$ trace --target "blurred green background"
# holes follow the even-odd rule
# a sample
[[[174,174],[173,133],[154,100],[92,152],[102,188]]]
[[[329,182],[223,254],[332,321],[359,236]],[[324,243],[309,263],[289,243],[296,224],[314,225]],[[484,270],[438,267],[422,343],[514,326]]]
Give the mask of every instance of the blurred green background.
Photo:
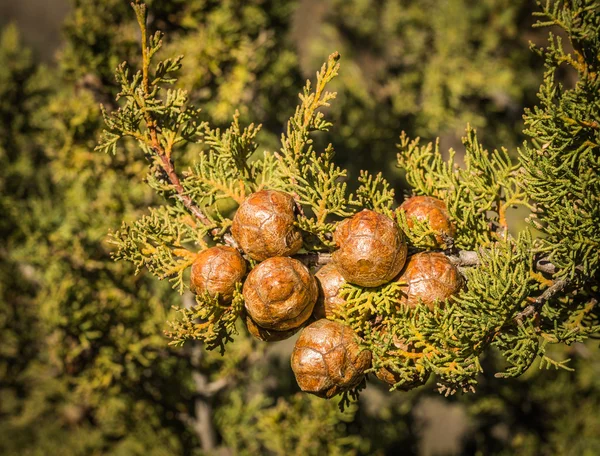
[[[288,362],[293,340],[270,345],[254,342],[242,329],[223,357],[192,344],[182,349],[171,349],[163,333],[173,305],[182,301],[168,286],[111,259],[106,234],[155,205],[155,196],[143,185],[146,163],[133,142],[112,157],[93,152],[102,125],[99,103],[113,108],[116,88],[112,70],[122,61],[139,62],[137,25],[126,0],[0,1],[0,455],[379,454],[383,455],[510,454],[600,454],[600,359],[596,343],[565,348],[554,357],[571,358],[574,371],[539,371],[535,365],[521,379],[499,380],[492,375],[501,368],[493,351],[484,355],[485,374],[476,393],[445,398],[435,393],[435,379],[416,391],[391,393],[374,378],[358,403],[342,414],[336,404],[299,393]],[[315,139],[318,144],[334,143],[337,161],[355,178],[360,168],[380,171],[394,183],[399,201],[406,190],[394,166],[395,144],[401,131],[432,141],[439,136],[442,150],[461,149],[460,138],[467,123],[474,125],[487,148],[506,147],[514,154],[522,140],[522,109],[535,104],[544,64],[529,51],[528,42],[544,43],[547,31],[532,28],[535,2],[520,0],[295,0],[161,0],[150,1],[150,28],[167,32],[164,55],[185,55],[180,81],[211,123],[226,126],[237,108],[244,123],[262,123],[261,147],[274,151],[286,120],[293,114],[299,90],[334,49],[342,54],[340,77],[333,84],[339,95],[328,112],[335,127]]]

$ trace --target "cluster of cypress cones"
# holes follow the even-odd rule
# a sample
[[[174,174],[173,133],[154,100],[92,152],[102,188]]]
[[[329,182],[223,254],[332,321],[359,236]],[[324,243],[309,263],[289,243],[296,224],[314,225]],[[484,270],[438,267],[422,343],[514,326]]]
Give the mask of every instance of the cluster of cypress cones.
[[[337,247],[330,262],[313,274],[302,262],[292,257],[303,247],[302,233],[295,224],[297,205],[291,195],[277,190],[262,190],[251,195],[241,204],[234,216],[231,232],[240,249],[227,246],[216,246],[200,252],[192,267],[191,288],[195,293],[206,294],[225,303],[230,302],[237,284],[243,281],[243,295],[245,303],[245,322],[249,332],[258,339],[269,342],[286,339],[302,329],[292,354],[291,364],[299,386],[304,391],[329,398],[358,385],[371,365],[371,351],[361,348],[358,335],[348,326],[335,320],[346,304],[341,289],[347,283],[365,287],[377,287],[395,280],[402,282],[404,291],[397,305],[412,306],[422,303],[432,308],[450,298],[461,288],[462,281],[457,269],[444,254],[435,252],[417,253],[407,258],[407,245],[404,234],[395,221],[385,215],[369,210],[364,210],[338,224],[333,239]],[[455,232],[443,202],[433,197],[418,196],[407,199],[398,210],[404,210],[410,228],[414,220],[428,221],[440,245]],[[392,385],[399,381],[398,375],[383,367],[376,372],[378,378]],[[247,258],[259,262],[247,275]],[[394,338],[394,344],[399,348],[405,345]]]

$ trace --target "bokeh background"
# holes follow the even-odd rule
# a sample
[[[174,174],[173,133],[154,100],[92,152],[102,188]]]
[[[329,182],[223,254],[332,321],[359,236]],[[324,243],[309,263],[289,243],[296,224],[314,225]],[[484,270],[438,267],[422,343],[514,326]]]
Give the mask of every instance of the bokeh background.
[[[182,349],[171,348],[163,334],[173,306],[183,301],[169,286],[110,258],[107,234],[156,205],[156,198],[143,183],[146,163],[134,144],[127,144],[113,157],[93,152],[102,124],[99,106],[116,107],[113,70],[121,61],[139,62],[139,36],[132,11],[126,0],[0,0],[0,455],[379,454],[383,455],[510,454],[600,454],[600,359],[596,343],[563,348],[557,357],[570,357],[573,371],[541,371],[534,365],[521,379],[499,380],[492,375],[501,368],[493,350],[484,355],[484,370],[477,393],[444,398],[435,392],[435,380],[411,392],[390,392],[374,379],[357,404],[340,413],[336,401],[325,401],[299,393],[288,362],[293,340],[270,345],[255,343],[243,330],[224,356],[190,343]],[[529,41],[543,43],[548,31],[532,28],[536,3],[523,0],[222,0],[150,0],[150,28],[167,32],[163,56],[185,54],[179,85],[185,87],[211,123],[226,126],[237,108],[244,123],[262,123],[261,146],[276,151],[279,134],[298,102],[297,92],[335,49],[342,54],[340,77],[333,84],[339,95],[327,112],[335,125],[329,133],[316,136],[317,144],[334,143],[337,161],[355,178],[361,168],[381,172],[395,185],[399,203],[407,190],[395,167],[395,144],[401,131],[430,140],[440,139],[441,149],[455,148],[460,156],[462,134],[468,122],[477,128],[481,140],[489,149],[505,147],[514,155],[524,138],[521,133],[523,108],[535,105],[544,63],[529,50]],[[567,73],[562,82],[573,83]]]

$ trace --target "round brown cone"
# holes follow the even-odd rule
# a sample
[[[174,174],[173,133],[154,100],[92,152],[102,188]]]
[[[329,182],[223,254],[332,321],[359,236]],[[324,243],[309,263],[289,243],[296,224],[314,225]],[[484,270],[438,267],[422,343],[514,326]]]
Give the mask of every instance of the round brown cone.
[[[238,251],[232,247],[226,246],[217,246],[205,250],[199,253],[192,266],[190,280],[190,287],[192,291],[198,294],[208,293],[212,297],[218,295],[223,302],[230,302],[237,283],[241,282],[246,273],[246,263]]]
[[[357,342],[355,333],[350,327],[341,323],[324,319],[321,319],[311,324],[303,329],[297,341],[292,354],[291,365],[298,383],[302,390],[316,395],[320,397],[330,398],[359,384],[363,378],[365,370],[369,368],[371,363],[371,352],[367,350],[361,350]]]
[[[364,210],[341,222],[334,233],[334,241],[339,248],[333,254],[333,260],[342,276],[349,282],[360,286],[369,287],[379,286],[392,280],[400,271],[406,259],[407,245],[402,232],[394,221],[388,217],[370,210]]]
[[[262,190],[251,195],[241,204],[234,216],[231,231],[234,238],[245,253],[250,257],[258,261],[262,261],[270,257],[294,255],[302,246],[302,237],[298,228],[294,225],[295,219],[295,202],[291,195],[284,192],[272,190]]]
[[[398,280],[406,284],[399,303],[412,307],[416,306],[420,300],[432,310],[437,303],[442,303],[445,299],[450,298],[458,292],[462,286],[463,280],[458,270],[444,254],[437,252],[423,252],[411,256]]]
[[[428,221],[432,230],[436,232],[435,238],[438,245],[445,245],[444,236],[454,237],[455,233],[455,228],[451,221],[445,202],[439,199],[427,196],[417,196],[406,199],[398,209],[405,211],[408,226],[412,228],[414,224],[413,218],[419,221]]]
[[[311,316],[318,294],[318,287],[315,279],[307,268],[300,261],[287,257],[276,257],[265,260],[252,270],[245,281],[243,289],[246,311],[257,324],[264,328],[279,331],[285,331],[300,326]]]

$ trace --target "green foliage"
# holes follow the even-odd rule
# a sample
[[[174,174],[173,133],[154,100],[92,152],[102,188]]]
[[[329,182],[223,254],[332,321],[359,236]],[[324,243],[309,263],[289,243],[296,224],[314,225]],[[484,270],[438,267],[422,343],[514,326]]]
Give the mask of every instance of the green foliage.
[[[359,185],[354,195],[350,196],[350,204],[369,209],[389,215],[391,215],[391,210],[394,204],[394,197],[395,193],[391,186],[381,173],[374,176],[363,170],[360,174],[358,178]]]
[[[468,287],[443,307],[436,307],[433,311],[423,305],[410,310],[397,304],[404,285],[399,282],[393,282],[378,289],[362,289],[346,285],[348,305],[342,319],[351,324],[365,338],[364,347],[373,350],[374,357],[372,371],[386,368],[398,374],[401,379],[394,387],[410,386],[416,378],[422,377],[427,372],[435,373],[441,393],[452,393],[458,390],[472,390],[477,382],[477,377],[481,370],[479,356],[490,345],[498,347],[510,366],[507,371],[513,375],[520,375],[528,368],[538,354],[536,329],[532,327],[526,331],[515,319],[523,303],[532,290],[531,266],[532,262],[532,239],[526,233],[515,242],[499,242],[479,255],[479,267],[464,270]],[[514,342],[514,333],[519,334],[523,340],[521,345],[509,344],[508,340]],[[401,341],[404,348],[393,347],[393,340]]]
[[[541,310],[542,344],[561,342],[569,344],[583,340],[599,330],[597,312],[599,265],[600,177],[600,131],[597,120],[600,114],[600,83],[597,72],[598,56],[600,52],[600,10],[596,2],[577,1],[569,4],[561,2],[545,4],[540,15],[547,19],[538,25],[557,25],[565,29],[571,42],[572,52],[565,51],[560,38],[550,33],[548,48],[536,49],[545,59],[545,78],[539,92],[540,105],[525,112],[526,133],[533,139],[520,150],[523,178],[528,197],[536,203],[531,223],[545,235],[539,242],[539,248],[557,268],[554,278],[562,281],[566,288],[574,291],[550,300]],[[557,81],[556,73],[564,63],[576,71],[577,79],[573,87],[567,90]],[[540,192],[551,181],[552,191]]]
[[[541,25],[558,25],[567,31],[573,50],[566,51],[561,37],[550,34],[548,48],[534,48],[545,60],[545,78],[539,92],[540,105],[525,111],[525,133],[531,137],[531,143],[525,145],[520,155],[523,167],[523,180],[527,189],[527,196],[537,202],[532,217],[534,226],[546,234],[542,249],[559,269],[559,277],[580,282],[598,277],[600,258],[600,155],[600,97],[600,80],[598,76],[598,54],[600,50],[600,15],[597,3],[592,1],[577,1],[572,4],[560,2],[546,3],[540,15],[546,19]],[[575,71],[578,77],[573,88],[565,88],[556,78],[557,71],[563,64]],[[546,191],[551,184],[553,192]]]
[[[531,145],[526,144],[519,163],[513,165],[506,151],[489,154],[478,143],[473,130],[469,129],[463,142],[466,149],[464,169],[454,164],[454,153],[450,150],[450,159],[444,163],[437,147],[419,147],[418,140],[410,142],[405,135],[401,136],[399,164],[407,173],[407,179],[418,194],[432,195],[445,200],[457,226],[456,246],[460,248],[486,247],[485,254],[480,254],[479,267],[466,270],[468,289],[457,298],[455,306],[445,308],[444,313],[458,308],[460,330],[440,324],[446,334],[451,334],[461,341],[462,330],[472,343],[473,354],[487,342],[498,348],[508,363],[506,372],[497,375],[503,377],[523,374],[537,356],[541,357],[541,366],[566,367],[564,362],[557,362],[545,356],[548,343],[581,341],[598,330],[598,321],[591,314],[596,300],[587,298],[552,297],[542,311],[542,318],[523,320],[519,312],[529,296],[542,292],[549,282],[533,273],[534,253],[545,253],[556,267],[558,279],[579,269],[587,281],[595,277],[598,258],[596,223],[598,209],[595,160],[586,162],[597,146],[577,137],[586,121],[595,118],[593,114],[575,123],[561,111],[555,114],[554,98],[561,88],[555,89],[553,73],[566,57],[561,47],[557,49],[551,37],[551,46],[546,60],[548,69],[540,94],[541,107],[536,107],[525,121],[535,127],[525,131],[535,138]],[[535,226],[547,235],[534,243],[527,235],[514,241],[507,235],[506,210],[516,203],[528,205],[531,200],[534,204],[535,216],[543,219]],[[600,50],[597,42],[577,42],[584,36],[597,36],[596,11],[591,6],[575,5],[569,14],[569,7],[563,4],[550,8],[548,3],[545,11],[558,25],[569,24],[585,10],[591,28],[582,34],[570,34],[575,49],[585,48],[588,53]],[[587,113],[598,104],[598,91],[578,93],[578,87],[587,87],[590,68],[580,61],[581,79],[561,109]],[[465,354],[464,349],[456,347],[461,354],[457,359],[467,362],[462,366],[477,369],[478,363]],[[498,239],[506,238],[509,246],[497,251]],[[546,151],[554,142],[559,144],[549,160]],[[558,260],[562,249],[571,262]],[[572,206],[582,206],[578,220]],[[410,340],[410,335],[403,332],[400,340]],[[456,375],[459,383],[467,379],[461,375]],[[561,124],[546,122],[560,118]],[[576,131],[566,125],[577,124]],[[423,321],[417,328],[429,326]],[[559,182],[565,190],[556,187]],[[537,305],[546,303],[544,298]]]
[[[347,423],[352,422],[357,408],[340,412],[335,401],[321,408],[318,398],[298,393],[288,399],[280,397],[274,405],[269,398],[262,395],[257,395],[248,400],[238,393],[233,393],[228,402],[217,416],[217,422],[224,431],[224,439],[236,454],[244,455],[259,454],[287,455],[292,454],[318,455],[322,454],[341,455],[357,455],[359,450],[368,450],[358,436],[349,434]]]
[[[317,153],[309,136],[311,132],[327,131],[332,124],[324,118],[324,114],[317,109],[329,106],[329,101],[335,98],[335,94],[324,89],[338,73],[339,67],[338,60],[340,55],[333,53],[317,74],[317,79],[314,90],[308,80],[300,99],[300,104],[288,122],[286,131],[281,138],[282,146],[281,153],[277,155],[278,167],[272,186],[286,191],[297,197],[298,203],[309,208],[313,215],[307,216],[303,214],[299,217],[299,226],[317,237],[323,244],[331,246],[328,240],[334,228],[330,215],[345,216],[352,214],[347,209],[346,184],[339,181],[346,176],[346,172],[333,163],[334,150],[330,143],[322,153]]]
[[[438,242],[435,235],[439,235],[436,231],[432,229],[428,220],[419,220],[415,217],[412,217],[412,223],[409,227],[409,221],[404,210],[399,209],[394,213],[399,226],[407,236],[408,243],[415,248],[429,250],[438,248]]]
[[[217,298],[201,295],[196,296],[197,305],[189,309],[177,309],[181,315],[180,320],[169,323],[172,329],[166,334],[174,340],[170,343],[180,347],[188,340],[202,340],[209,351],[219,346],[222,354],[225,350],[225,343],[233,340],[232,336],[238,333],[236,324],[244,309],[244,302],[241,291],[241,284],[237,285],[232,302],[226,305],[221,304]]]
[[[239,110],[242,121],[249,119],[269,124],[262,137],[272,146],[276,145],[281,125],[286,119],[286,111],[295,100],[296,90],[295,84],[302,83],[297,68],[297,58],[293,43],[288,40],[290,23],[297,2],[278,0],[262,0],[209,2],[195,1],[178,2],[173,30],[168,35],[175,38],[165,46],[164,55],[182,54],[186,55],[186,64],[180,74],[180,85],[189,89],[194,102],[202,105],[205,113],[215,125],[226,126],[229,122],[233,111]],[[148,3],[154,17],[157,13],[156,9],[164,6]],[[153,26],[165,30],[161,21],[156,21]]]
[[[139,166],[118,151],[113,169],[102,155],[90,154],[101,117],[92,91],[67,84],[62,78],[45,70],[37,74],[27,51],[21,50],[14,29],[6,31],[0,53],[3,71],[0,92],[8,103],[2,111],[3,144],[0,148],[2,197],[2,238],[6,241],[0,254],[0,323],[4,340],[1,363],[0,452],[8,454],[32,454],[109,452],[114,454],[181,453],[194,439],[173,416],[178,408],[187,408],[185,397],[170,394],[167,379],[172,375],[179,379],[178,394],[189,395],[188,375],[180,358],[170,356],[161,333],[167,313],[164,306],[170,298],[147,279],[134,278],[133,269],[110,261],[109,246],[103,243],[107,230],[141,204],[148,205],[150,193],[139,186],[121,185],[113,180],[117,174],[142,179]],[[153,372],[152,382],[145,380],[151,368]]]
[[[400,137],[398,164],[406,173],[406,179],[418,194],[435,196],[445,201],[458,230],[451,246],[461,249],[477,249],[477,267],[464,270],[467,286],[453,301],[431,311],[423,306],[413,310],[396,308],[403,284],[392,283],[373,290],[347,285],[344,292],[349,304],[338,316],[365,338],[365,348],[376,352],[373,370],[389,366],[406,381],[434,372],[441,390],[447,394],[460,390],[474,390],[481,367],[478,358],[489,345],[499,349],[508,364],[502,377],[522,375],[538,355],[547,366],[565,367],[544,355],[547,343],[579,341],[598,328],[590,319],[582,332],[565,332],[561,325],[571,325],[562,314],[547,315],[541,327],[527,317],[538,312],[526,310],[529,298],[541,306],[552,295],[533,298],[543,292],[550,281],[535,271],[536,255],[545,252],[526,229],[515,239],[508,232],[506,210],[518,204],[530,207],[531,191],[520,179],[528,163],[513,163],[506,149],[490,153],[480,145],[474,130],[468,126],[463,167],[455,163],[453,149],[445,162],[437,145],[419,146],[419,140],[410,141],[404,133]],[[254,158],[256,129],[252,126],[242,130],[236,113],[232,126],[223,133],[196,120],[199,111],[187,105],[185,91],[167,92],[166,101],[158,98],[163,85],[175,83],[175,77],[164,77],[168,68],[179,69],[181,59],[160,61],[154,74],[150,70],[152,57],[160,48],[161,34],[147,39],[145,5],[134,5],[142,33],[143,69],[130,78],[124,64],[116,71],[125,103],[105,119],[107,127],[98,150],[114,151],[117,139],[127,136],[135,137],[146,154],[154,157],[153,178],[148,181],[157,190],[174,195],[176,211],[167,208],[161,214],[172,219],[163,221],[164,228],[184,223],[173,218],[173,214],[186,211],[203,225],[195,242],[203,248],[203,235],[226,241],[227,217],[221,217],[217,204],[224,197],[240,204],[247,192],[263,187],[283,189],[295,196],[300,207],[297,225],[317,240],[304,245],[307,250],[331,249],[335,219],[353,214],[352,206],[372,208],[391,215],[394,194],[384,177],[361,173],[357,194],[346,198],[345,171],[334,164],[331,144],[318,154],[309,134],[328,130],[332,125],[320,110],[336,97],[325,88],[339,72],[338,53],[332,54],[318,73],[314,87],[308,81],[283,136],[281,152]],[[160,278],[171,277],[183,293],[182,270],[193,262],[194,254],[182,249],[179,231],[165,233],[159,223],[146,223],[149,218],[137,222],[134,229],[123,226],[117,242],[121,249],[117,256],[132,259],[139,267],[145,264]],[[188,339],[202,339],[209,348],[222,347],[236,331],[235,320],[243,307],[240,293],[229,309],[205,296],[197,297],[197,307],[181,311],[183,320],[172,324],[177,345]],[[209,152],[200,151],[200,163],[180,181],[172,161],[173,145],[183,141],[190,142],[206,141]],[[433,247],[431,229],[422,222],[411,236],[414,247]],[[390,341],[395,337],[417,351],[412,354],[390,352]],[[397,219],[407,228],[406,216],[401,212]],[[220,225],[210,215],[219,214]],[[173,97],[182,102],[168,104]],[[263,176],[257,188],[256,176]],[[207,131],[201,138],[200,127]],[[189,223],[180,230],[190,230]]]
[[[378,315],[384,317],[393,314],[396,309],[398,301],[402,293],[402,284],[398,281],[393,281],[380,287],[370,288],[365,288],[346,283],[341,291],[341,296],[346,300],[347,304],[339,313],[340,319],[351,326],[357,332],[362,335],[369,332],[371,325],[371,320]]]
[[[175,208],[169,207],[162,207],[157,209],[151,209],[150,214],[139,219],[131,225],[123,224],[122,230],[115,233],[112,238],[112,243],[118,247],[113,258],[128,260],[135,264],[137,274],[144,267],[161,279],[168,278],[173,282],[173,287],[179,290],[180,294],[184,292],[183,273],[193,262],[196,256],[184,247],[188,244],[195,243],[206,246],[203,238],[207,233],[207,229],[197,226],[189,216],[177,212]]]
[[[340,317],[362,332],[378,367],[384,366],[402,376],[396,390],[432,372],[444,393],[478,385],[478,394],[454,399],[466,404],[477,426],[465,444],[482,452],[565,453],[578,435],[576,451],[596,451],[597,349],[587,354],[579,343],[597,332],[598,218],[598,164],[597,7],[594,2],[552,2],[545,6],[545,25],[561,25],[573,41],[573,51],[554,37],[548,49],[540,50],[548,65],[539,105],[526,114],[526,132],[531,138],[515,159],[503,151],[487,153],[471,128],[467,132],[465,165],[457,167],[437,153],[468,121],[477,127],[486,143],[513,147],[519,140],[521,104],[534,104],[528,95],[536,82],[522,38],[529,7],[525,2],[419,2],[409,1],[283,2],[277,0],[149,2],[151,27],[169,31],[161,50],[158,35],[149,38],[147,56],[163,62],[151,66],[138,56],[139,28],[126,2],[78,0],[68,18],[59,71],[38,70],[9,28],[0,45],[0,230],[4,243],[0,250],[0,443],[0,452],[10,454],[193,454],[206,445],[200,411],[204,406],[216,413],[216,443],[243,453],[339,453],[416,452],[417,412],[427,389],[389,395],[373,384],[361,394],[361,406],[339,413],[336,404],[297,394],[287,364],[263,356],[264,348],[251,341],[237,320],[242,303],[225,308],[203,297],[190,307],[184,272],[200,248],[227,241],[231,210],[251,192],[268,186],[295,193],[305,210],[297,222],[307,232],[305,249],[329,252],[336,221],[366,207],[392,215],[396,185],[388,182],[389,149],[400,128],[427,138],[441,134],[440,146],[421,146],[401,137],[401,155],[416,193],[443,196],[460,230],[453,246],[478,250],[478,267],[463,267],[469,286],[455,301],[440,309],[395,309],[402,283],[371,290],[348,286],[350,305]],[[341,50],[343,66],[338,77],[325,83],[339,94],[325,117],[312,104],[328,103],[323,82],[338,66],[328,61],[314,84],[307,85],[295,114],[296,90],[334,48]],[[514,203],[532,208],[541,237],[508,236],[503,215]],[[204,340],[210,348],[227,346],[226,356],[200,350],[193,340],[174,350],[161,335],[165,321],[179,315],[170,330],[177,345],[187,338]],[[407,235],[416,249],[433,249],[430,227],[419,222]],[[109,134],[101,141],[108,154],[92,153],[103,123],[99,103],[106,105]],[[143,272],[147,269],[183,292],[184,308],[168,312],[181,298]],[[124,59],[143,70],[136,74],[121,67],[117,87],[111,73]],[[541,256],[558,268],[555,276],[535,269]],[[575,68],[577,83],[560,85],[564,67]],[[575,372],[526,370],[531,365],[576,368]],[[164,165],[179,173],[182,192],[167,177]],[[391,334],[411,342],[404,350],[394,346]],[[550,296],[543,293],[564,279],[567,284]],[[382,169],[383,173],[354,173],[361,167]],[[114,96],[121,91],[121,110],[115,112]],[[403,212],[394,212],[402,228],[407,226]],[[505,441],[494,426],[507,424]],[[184,66],[170,55],[186,54]],[[133,264],[111,261],[110,253]],[[121,227],[106,243],[107,231]],[[148,73],[148,89],[144,89],[144,66]],[[488,376],[500,370],[502,380]]]
[[[38,336],[43,329],[36,311],[34,298],[40,283],[32,268],[18,261],[13,253],[28,235],[19,225],[22,212],[22,199],[33,198],[43,191],[43,172],[36,172],[36,166],[45,164],[40,149],[35,140],[38,130],[34,119],[36,110],[46,102],[46,87],[40,79],[30,52],[22,48],[21,39],[15,26],[10,26],[0,32],[0,213],[0,236],[2,240],[0,248],[0,332],[3,341],[0,347],[0,452],[4,452],[5,442],[10,440],[10,433],[5,430],[6,417],[17,417],[24,408],[22,398],[29,390],[30,383],[25,381],[32,366],[38,362],[39,352],[45,346]]]
[[[204,142],[209,149],[200,153],[198,161],[194,166],[194,170],[186,174],[184,185],[191,196],[203,206],[211,206],[223,199],[230,199],[239,204],[245,199],[246,195],[262,186],[266,180],[265,176],[271,172],[269,167],[256,166],[249,161],[258,147],[255,141],[256,136],[260,131],[261,126],[252,124],[242,129],[239,122],[239,112],[235,112],[231,126],[222,132],[219,128],[211,129],[207,126],[204,135]]]

